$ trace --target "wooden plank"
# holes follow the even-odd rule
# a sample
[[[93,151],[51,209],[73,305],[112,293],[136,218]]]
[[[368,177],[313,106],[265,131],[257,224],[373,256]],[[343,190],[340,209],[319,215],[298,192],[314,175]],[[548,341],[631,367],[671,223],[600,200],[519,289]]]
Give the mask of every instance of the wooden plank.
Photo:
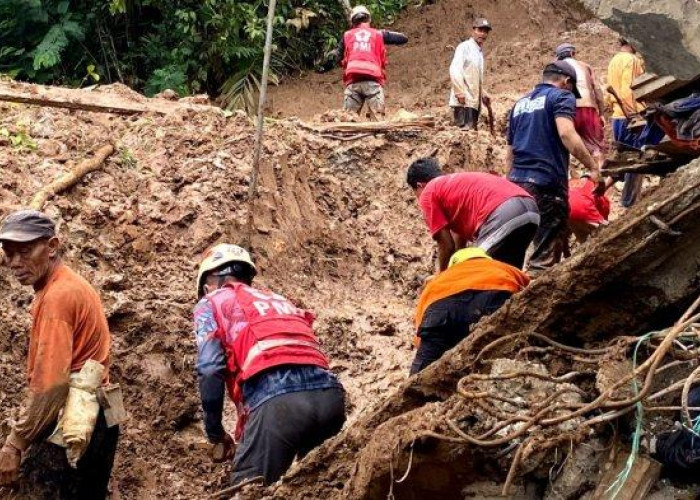
[[[631,87],[633,90],[638,88],[645,84],[657,79],[658,75],[654,73],[643,73],[643,74],[635,78],[632,83]]]
[[[666,154],[670,156],[683,156],[691,158],[699,156],[698,154],[667,138],[666,138],[659,143],[659,144],[647,147],[648,150],[654,150]]]
[[[645,498],[648,493],[659,478],[662,467],[660,463],[646,456],[638,456],[635,461],[629,474],[614,500],[639,500]],[[592,500],[612,500],[615,487],[611,488],[620,474],[625,468],[629,452],[618,450],[615,459],[607,464],[608,468],[604,473],[597,487],[592,496]]]
[[[688,83],[687,81],[679,80],[672,76],[661,76],[647,82],[633,89],[634,98],[639,101],[655,101],[660,99],[674,91],[682,87]]]
[[[86,90],[36,85],[11,81],[9,82],[0,82],[0,101],[42,106],[129,115],[147,113],[167,114],[174,111],[185,109],[199,111],[213,108],[209,106],[169,101],[162,99],[151,99],[143,97],[139,99],[124,97],[117,94],[104,93]]]
[[[618,176],[627,173],[637,173],[663,176],[678,168],[681,165],[677,162],[667,161],[668,162],[648,163],[638,163],[627,165],[617,166],[613,166],[601,169],[601,175],[606,176]]]

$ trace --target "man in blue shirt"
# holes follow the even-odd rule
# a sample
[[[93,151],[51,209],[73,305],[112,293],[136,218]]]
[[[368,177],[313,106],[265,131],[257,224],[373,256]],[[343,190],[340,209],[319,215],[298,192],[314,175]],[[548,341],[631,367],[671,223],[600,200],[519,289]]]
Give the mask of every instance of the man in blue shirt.
[[[534,250],[528,265],[529,271],[535,273],[547,269],[561,260],[563,240],[569,212],[568,197],[569,155],[573,154],[584,166],[592,180],[599,184],[598,190],[603,189],[598,165],[588,151],[583,141],[574,128],[574,121],[578,94],[575,69],[565,61],[555,61],[544,68],[542,82],[532,91],[517,102],[510,113],[507,139],[509,147],[507,161],[510,166],[509,179],[529,192],[536,200],[541,215],[540,225],[533,241]]]

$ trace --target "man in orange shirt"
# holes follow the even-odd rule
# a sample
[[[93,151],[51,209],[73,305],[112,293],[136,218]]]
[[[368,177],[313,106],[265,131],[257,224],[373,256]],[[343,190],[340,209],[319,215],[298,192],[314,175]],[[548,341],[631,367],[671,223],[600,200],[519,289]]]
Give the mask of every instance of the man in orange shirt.
[[[91,285],[62,263],[60,256],[60,244],[53,221],[43,213],[24,209],[7,217],[0,228],[0,236],[5,264],[22,285],[32,286],[36,295],[31,309],[32,319],[27,365],[28,391],[17,420],[0,451],[0,485],[16,485],[20,498],[94,499],[106,497],[119,434],[119,426],[108,428],[103,411],[99,413],[89,446],[75,468],[70,467],[64,448],[46,441],[56,427],[60,411],[64,408],[69,391],[71,374],[79,371],[88,360],[93,360],[108,368],[110,359],[110,335],[106,318],[98,295]]]
[[[491,314],[497,310],[514,294],[524,289],[530,282],[528,275],[511,265],[492,259],[483,249],[476,247],[468,247],[460,250],[453,254],[449,262],[449,268],[439,274],[427,284],[418,301],[414,321],[416,332],[415,342],[418,348],[410,370],[411,375],[419,372],[434,362],[468,336],[471,327],[483,317]]]

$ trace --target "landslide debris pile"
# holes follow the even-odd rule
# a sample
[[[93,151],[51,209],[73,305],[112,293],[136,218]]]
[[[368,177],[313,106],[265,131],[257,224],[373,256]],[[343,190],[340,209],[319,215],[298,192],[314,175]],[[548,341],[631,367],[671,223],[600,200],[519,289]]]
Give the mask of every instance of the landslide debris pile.
[[[522,450],[512,485],[539,494],[542,480],[528,469],[542,470],[552,461],[551,452],[531,455],[519,440],[494,450],[422,436],[429,432],[461,440],[444,416],[455,422],[461,432],[489,439],[523,428],[516,421],[484,437],[519,408],[536,414],[540,396],[567,390],[558,400],[564,407],[585,404],[597,395],[595,367],[607,363],[627,369],[630,344],[615,344],[614,336],[633,337],[674,324],[689,304],[698,275],[696,213],[698,166],[671,179],[638,208],[477,328],[473,338],[423,374],[408,381],[413,306],[424,277],[430,274],[433,248],[404,180],[405,165],[417,157],[436,154],[448,170],[503,170],[505,113],[515,97],[532,83],[561,37],[580,45],[580,55],[600,71],[613,51],[614,34],[597,23],[575,24],[586,18],[561,1],[467,2],[445,0],[425,6],[396,25],[413,39],[410,51],[393,51],[388,94],[390,108],[419,109],[439,117],[433,130],[392,132],[353,140],[339,140],[310,131],[294,119],[271,122],[266,136],[259,197],[254,207],[253,253],[262,271],[260,281],[319,314],[318,332],[348,393],[350,418],[345,432],[300,463],[281,486],[264,491],[252,486],[243,496],[287,498],[385,498],[390,490],[398,498],[424,498],[438,490],[445,498],[499,494],[518,449]],[[118,151],[74,189],[50,201],[45,209],[60,223],[65,259],[99,289],[105,303],[114,342],[112,379],[123,384],[131,419],[123,429],[112,488],[118,498],[198,498],[219,491],[229,479],[226,468],[211,465],[206,455],[194,370],[195,349],[190,322],[197,258],[211,243],[240,240],[249,214],[246,202],[254,129],[247,116],[226,116],[217,109],[125,117],[0,103],[0,217],[29,202],[39,190],[108,142],[114,142]],[[516,28],[494,33],[488,76],[497,111],[497,138],[484,131],[464,133],[448,126],[445,119],[446,71],[455,44],[467,32],[470,13],[483,13],[502,26],[510,25],[514,11],[523,13]],[[0,379],[0,420],[7,421],[21,400],[31,295],[0,268]],[[307,117],[337,106],[340,98],[339,77],[336,72],[295,81],[277,90],[271,107],[276,112]],[[472,392],[491,390],[510,401],[468,400],[457,392],[458,382],[473,372],[460,386]],[[585,349],[607,349],[603,354],[562,352],[533,333]],[[684,234],[678,239],[661,232],[647,215],[658,208],[656,215]],[[142,104],[144,98],[121,86],[97,90]],[[539,374],[493,382],[478,377],[512,373],[516,368]],[[554,425],[543,434],[576,437],[573,427]],[[504,336],[508,338],[477,359],[478,352]],[[317,121],[337,121],[343,115],[331,112]],[[553,449],[561,461],[569,441]],[[673,372],[674,381],[688,375],[684,366]],[[654,351],[645,345],[641,363]],[[227,410],[227,425],[234,425],[231,409]],[[564,415],[572,408],[560,408],[553,414]]]
[[[0,217],[30,201],[37,192],[110,141],[117,147],[101,169],[85,177],[75,188],[48,201],[45,210],[59,222],[65,260],[95,285],[103,297],[113,337],[112,379],[124,385],[130,420],[123,430],[112,487],[123,498],[193,498],[220,489],[228,479],[225,468],[212,466],[206,454],[194,369],[195,348],[190,316],[195,300],[194,282],[199,254],[218,241],[240,242],[248,213],[246,199],[255,128],[245,115],[228,116],[215,108],[202,112],[183,110],[166,115],[121,116],[2,103],[0,111],[0,165]],[[502,159],[502,138],[494,142],[487,132],[467,133],[456,131],[440,122],[431,130],[391,132],[353,141],[339,140],[308,131],[294,120],[272,123],[267,131],[258,197],[254,210],[253,253],[262,271],[260,281],[319,314],[317,329],[349,394],[350,422],[354,421],[364,408],[383,397],[404,380],[411,360],[411,320],[417,289],[431,270],[432,248],[410,190],[405,187],[405,168],[411,159],[436,152],[450,169],[481,169]],[[0,267],[0,378],[0,421],[11,419],[22,397],[31,294]],[[129,90],[118,86],[100,90],[129,100]],[[227,425],[234,425],[232,411],[227,412]],[[7,435],[7,426],[0,428],[0,439]]]
[[[697,374],[698,280],[700,276],[700,226],[695,222],[700,209],[700,162],[696,161],[664,181],[645,201],[611,225],[567,261],[541,277],[492,316],[483,319],[465,340],[432,366],[404,383],[389,397],[299,464],[280,485],[263,492],[252,488],[249,497],[296,498],[323,497],[362,498],[385,498],[389,492],[397,498],[463,498],[495,495],[506,486],[518,486],[517,498],[541,498],[549,489],[550,498],[578,498],[597,484],[608,453],[597,453],[572,467],[593,471],[573,484],[556,485],[557,472],[578,443],[591,441],[617,447],[608,423],[612,422],[624,437],[636,426],[633,412],[642,408],[644,430],[651,434],[672,424],[672,412],[658,408],[687,406],[687,393]],[[551,491],[572,490],[561,497]],[[681,234],[670,232],[667,223]]]

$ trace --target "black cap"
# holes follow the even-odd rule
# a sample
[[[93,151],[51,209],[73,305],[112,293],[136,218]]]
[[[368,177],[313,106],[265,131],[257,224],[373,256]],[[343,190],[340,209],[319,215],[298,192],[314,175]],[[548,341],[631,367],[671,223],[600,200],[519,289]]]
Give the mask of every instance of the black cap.
[[[42,212],[34,210],[20,210],[11,214],[5,219],[0,227],[0,242],[8,241],[21,243],[30,242],[42,238],[50,238],[56,235],[55,224],[52,219]]]
[[[580,98],[581,95],[577,87],[577,81],[576,70],[572,65],[565,61],[554,61],[546,66],[543,71],[543,74],[560,74],[566,76],[570,78],[573,84],[573,93],[576,98]]]
[[[484,28],[490,31],[491,30],[493,29],[491,25],[487,19],[483,18],[476,18],[473,24],[473,28]]]

